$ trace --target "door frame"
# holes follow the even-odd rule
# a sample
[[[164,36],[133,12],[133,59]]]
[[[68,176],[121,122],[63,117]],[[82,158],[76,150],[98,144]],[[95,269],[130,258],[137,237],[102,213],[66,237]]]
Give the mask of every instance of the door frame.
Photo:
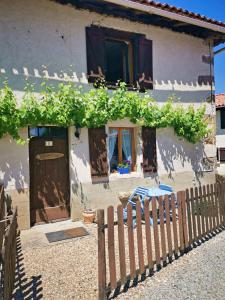
[[[31,158],[30,147],[30,142],[31,138],[30,133],[30,129],[32,126],[28,126],[28,136],[29,140],[28,144],[29,156],[29,198],[29,211],[30,227],[31,227],[38,224],[45,224],[59,222],[65,220],[65,218],[62,219],[60,219],[52,220],[48,222],[36,223],[32,224],[31,215],[31,200],[32,202],[31,195],[31,185],[32,181],[31,174],[31,163],[30,156]],[[67,219],[71,219],[71,195],[70,176],[70,156],[69,133],[69,129],[67,126],[66,130],[67,134],[66,138],[67,144],[67,149],[66,153],[68,162],[67,165],[68,184],[69,204],[69,218],[66,218]],[[42,125],[38,126],[34,126],[36,128],[44,127],[53,128],[51,127],[56,127],[60,128],[60,126],[46,125]],[[35,137],[33,138],[39,138],[37,137],[39,136]],[[49,137],[50,140],[52,138],[50,137]],[[51,137],[53,138],[55,138],[56,137]]]

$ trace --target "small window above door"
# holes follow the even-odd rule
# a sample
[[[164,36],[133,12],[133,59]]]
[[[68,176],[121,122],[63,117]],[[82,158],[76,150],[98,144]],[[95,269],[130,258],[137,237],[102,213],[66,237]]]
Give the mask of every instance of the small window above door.
[[[36,127],[30,127],[28,128],[29,132],[29,138],[35,137],[39,137],[56,138],[67,139],[67,128],[62,127],[50,126],[40,126]]]

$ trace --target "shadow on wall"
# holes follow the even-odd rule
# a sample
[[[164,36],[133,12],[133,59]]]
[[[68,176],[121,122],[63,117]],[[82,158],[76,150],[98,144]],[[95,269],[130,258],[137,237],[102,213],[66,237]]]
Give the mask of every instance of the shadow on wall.
[[[29,167],[28,158],[29,160],[28,144],[23,145],[17,144],[15,140],[13,140],[10,136],[6,136],[0,139],[0,147],[1,151],[0,160],[0,181],[2,181],[6,190],[14,190],[16,189],[18,193],[23,193],[28,188],[29,178]],[[27,130],[26,128],[19,131],[20,136],[25,139],[27,139]]]
[[[168,178],[174,180],[174,173],[178,171],[178,168],[184,168],[184,172],[186,168],[191,168],[194,173],[199,184],[200,184],[200,179],[203,175],[203,171],[202,160],[205,155],[203,143],[192,144],[187,142],[182,138],[176,137],[174,133],[172,127],[167,129],[159,129],[159,132],[157,134],[158,149],[161,157],[159,158],[162,162],[164,168],[168,175]]]
[[[12,166],[9,161],[5,160],[3,161],[2,159],[0,162],[0,171],[2,174],[4,186],[7,190],[13,183],[13,187],[17,187],[16,188],[19,193],[22,192],[23,192],[24,188],[26,188],[24,181],[25,178],[24,177],[23,162],[18,159]]]
[[[27,83],[36,85],[34,87],[35,92],[39,92],[42,90],[41,83],[45,81],[52,85],[56,86],[60,83],[65,83],[70,81],[76,84],[83,85],[84,90],[89,89],[86,71],[80,72],[75,71],[75,66],[65,66],[64,71],[58,69],[53,63],[45,67],[30,67],[25,66],[17,67],[5,68],[1,66],[0,71],[0,82],[7,80],[10,86],[17,91],[23,92]],[[179,78],[175,79],[160,80],[155,77],[154,84],[154,90],[149,93],[160,102],[163,102],[167,100],[169,96],[175,96],[181,102],[196,102],[200,103],[205,101],[206,98],[210,98],[210,82],[205,82],[199,83],[197,77],[195,82],[179,80]]]
[[[71,69],[73,67],[69,66],[65,67],[66,71],[65,72],[61,70],[55,69],[55,66],[49,67],[49,70],[45,67],[29,68],[26,66],[22,66],[21,68],[11,67],[13,68],[8,68],[0,67],[0,82],[8,81],[9,84],[13,89],[24,92],[24,88],[27,83],[34,84],[35,86],[34,88],[35,92],[40,92],[42,88],[41,83],[46,80],[48,83],[56,86],[60,83],[65,83],[69,81],[79,84],[86,84],[88,83],[85,71],[81,73],[75,72]]]
[[[79,169],[76,165],[73,160],[71,160],[70,164],[70,178],[72,182],[72,198],[75,197],[80,201],[74,201],[72,202],[80,203],[80,209],[87,208],[88,208],[89,204],[89,200],[88,199],[85,195],[84,193],[82,184],[80,180],[80,176],[78,175]],[[82,141],[82,131],[81,134],[81,140],[76,140],[76,138],[72,136],[72,146],[71,144],[72,157],[76,157],[76,159],[80,161],[83,165],[83,166],[87,167],[88,162],[86,156],[84,152],[80,146],[83,142]],[[80,152],[78,149],[79,146]],[[75,148],[76,146],[76,150],[75,152]],[[79,170],[81,171],[83,172],[83,170]]]
[[[110,190],[109,179],[107,176],[100,179],[98,178],[91,178],[91,172],[89,162],[89,152],[88,137],[86,136],[87,132],[85,133],[86,130],[82,129],[81,136],[80,140],[76,139],[77,138],[72,138],[72,145],[71,149],[72,153],[72,157],[76,160],[71,160],[70,173],[72,184],[72,195],[73,205],[82,210],[91,208],[91,202],[87,194],[88,191],[85,188],[85,192],[83,187],[87,181],[93,185],[96,184],[101,184],[104,190]],[[81,174],[78,173],[81,172]],[[76,206],[79,205],[79,207]]]

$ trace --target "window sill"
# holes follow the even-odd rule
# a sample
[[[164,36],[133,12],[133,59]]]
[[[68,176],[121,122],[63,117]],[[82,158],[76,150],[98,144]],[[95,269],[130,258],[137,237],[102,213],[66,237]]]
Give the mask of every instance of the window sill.
[[[115,90],[119,89],[119,85],[116,83],[106,83],[106,87],[111,90]],[[138,91],[138,89],[131,84],[127,84],[126,87],[127,90],[130,91]]]
[[[143,174],[135,171],[133,172],[132,172],[128,174],[126,174],[112,173],[109,175],[109,179],[112,180],[121,179],[134,178],[138,178],[143,177]]]

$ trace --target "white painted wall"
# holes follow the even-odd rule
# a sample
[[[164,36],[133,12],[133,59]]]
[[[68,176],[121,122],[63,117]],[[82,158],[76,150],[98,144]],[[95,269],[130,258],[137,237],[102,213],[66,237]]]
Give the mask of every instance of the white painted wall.
[[[33,0],[11,0],[10,2],[0,1],[0,18],[1,22],[0,31],[1,46],[0,51],[0,83],[7,77],[10,84],[20,96],[27,81],[36,83],[36,91],[44,75],[50,76],[50,82],[57,83],[67,74],[74,76],[74,81],[84,84],[88,88],[86,73],[87,69],[86,62],[86,46],[85,27],[93,24],[133,32],[145,34],[148,38],[153,40],[153,56],[154,90],[149,92],[162,104],[170,95],[176,95],[183,104],[195,103],[201,104],[210,93],[210,85],[198,86],[197,79],[199,75],[209,75],[209,65],[202,62],[202,54],[208,54],[208,47],[203,40],[188,35],[176,33],[169,30],[149,25],[141,24],[122,19],[105,16],[82,10],[77,10],[71,6],[61,5],[49,0],[41,0],[37,2]],[[195,147],[178,139],[171,130],[157,130],[159,173],[165,173],[172,170],[178,172],[184,168],[188,170],[192,169]],[[87,129],[82,129],[81,140],[78,144],[73,135],[71,135],[70,148],[72,169],[77,171],[72,175],[75,181],[78,176],[81,182],[91,182],[89,162],[88,135]],[[6,157],[12,166],[19,166],[17,159],[22,160],[23,180],[22,185],[28,186],[28,147],[5,143],[6,139],[0,141],[3,148],[2,154],[1,169]],[[137,140],[137,175],[142,176],[140,165],[142,159],[140,131]],[[170,153],[172,161],[166,164],[162,160]],[[214,111],[214,107],[208,106],[208,112]],[[182,153],[187,156],[183,162]],[[7,185],[13,185],[11,178]],[[8,148],[12,150],[10,158]],[[14,173],[18,168],[14,167]]]
[[[194,145],[189,143],[183,139],[177,137],[172,128],[165,128],[163,129],[157,129],[157,152],[158,172],[158,176],[167,174],[172,177],[179,172],[199,172],[203,170],[202,163],[202,159],[204,156],[204,146],[200,143]],[[71,180],[73,185],[77,182],[86,183],[91,183],[92,181],[90,170],[89,148],[88,137],[88,128],[82,128],[80,138],[79,140],[74,137],[74,127],[71,127],[70,134],[70,138],[72,142],[70,151],[71,157]],[[136,134],[137,171],[125,176],[121,176],[120,174],[110,174],[109,181],[117,180],[124,177],[129,178],[138,177],[144,178],[143,173],[141,168],[141,164],[143,161],[142,149],[141,128],[130,123],[126,120],[121,120],[110,123],[107,123],[106,130],[107,133],[110,126],[132,127],[136,128],[137,136]]]
[[[22,145],[17,144],[13,139],[8,136],[0,139],[0,182],[3,182],[6,191],[12,190],[16,188],[17,190],[25,189],[29,188],[29,157],[28,144]],[[22,129],[19,133],[24,139],[28,139],[28,133],[27,129]]]
[[[225,163],[223,162],[221,162],[217,168],[218,174],[219,174],[224,176],[225,174]]]
[[[76,82],[87,84],[86,71],[86,50],[85,27],[93,24],[133,32],[144,34],[153,41],[153,58],[154,90],[150,92],[159,102],[163,102],[170,95],[176,95],[182,103],[199,103],[204,102],[206,97],[210,95],[210,89],[209,85],[198,86],[197,80],[199,75],[209,75],[209,65],[202,62],[202,55],[207,55],[209,51],[208,47],[202,39],[160,28],[149,25],[141,24],[122,19],[115,18],[86,11],[78,10],[70,6],[61,5],[49,0],[39,0],[37,5],[36,0],[12,0],[0,2],[0,18],[1,22],[0,31],[1,48],[0,53],[0,68],[2,78],[6,77],[18,92],[22,91],[26,80],[39,83],[44,74],[50,75],[52,82],[59,82],[60,76],[67,74],[73,75]]]

